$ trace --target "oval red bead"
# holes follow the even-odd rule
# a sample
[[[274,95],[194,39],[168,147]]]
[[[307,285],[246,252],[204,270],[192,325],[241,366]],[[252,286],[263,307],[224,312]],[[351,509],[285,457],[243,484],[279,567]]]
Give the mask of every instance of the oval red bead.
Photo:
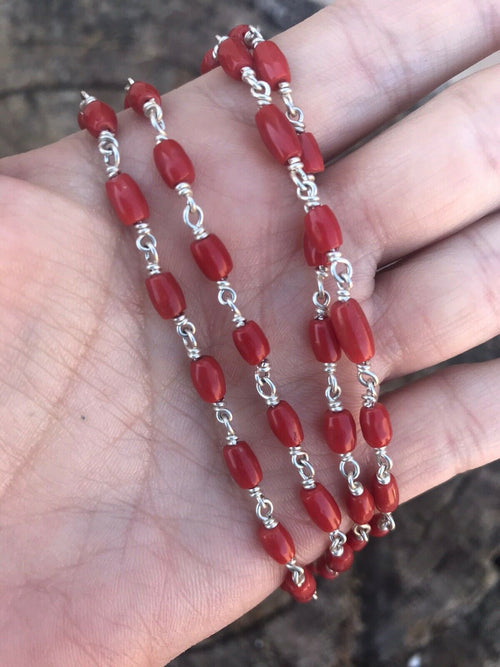
[[[333,305],[331,309],[330,315],[335,332],[342,348],[349,360],[357,364],[362,363],[372,358],[375,352],[373,336],[369,323],[359,303],[355,300],[351,298],[346,301],[336,301]]]
[[[210,403],[215,403],[223,399],[226,391],[226,387],[224,375],[222,369],[217,361],[212,356],[204,355],[191,362],[190,369],[191,378],[194,386],[203,401]]]
[[[351,547],[346,543],[343,546],[343,551],[341,555],[334,555],[329,551],[327,552],[326,557],[326,562],[328,567],[335,572],[343,572],[348,570],[352,566],[354,558],[354,553]]]
[[[345,454],[354,450],[356,443],[356,426],[352,415],[349,410],[345,409],[339,411],[333,411],[327,410],[324,415],[324,432],[326,441],[330,449],[337,454]]]
[[[373,516],[375,509],[374,500],[372,495],[368,489],[364,488],[363,492],[357,496],[348,493],[346,499],[347,513],[354,522],[360,524],[365,524],[369,522]]]
[[[338,342],[330,318],[322,319],[314,319],[309,322],[309,337],[312,350],[317,360],[323,363],[334,363],[340,358],[341,352],[340,344]]]
[[[194,241],[190,246],[193,257],[201,271],[209,280],[216,281],[222,280],[228,276],[233,267],[233,263],[230,255],[222,241],[214,234],[210,234],[204,238]]]
[[[347,535],[347,543],[351,548],[355,552],[361,551],[363,549],[367,546],[368,542],[362,539],[358,538],[354,532],[350,530]]]
[[[281,586],[281,588],[290,594],[297,602],[304,603],[309,602],[313,597],[316,591],[316,582],[310,570],[306,567],[304,570],[305,578],[303,584],[299,587],[293,582],[292,573],[288,572]]]
[[[258,529],[258,536],[261,543],[266,552],[276,561],[282,565],[288,562],[295,556],[295,548],[293,540],[291,536],[280,522],[273,528],[268,529],[264,525],[260,525]]]
[[[258,324],[253,321],[247,321],[245,325],[234,329],[232,334],[234,343],[238,351],[245,361],[252,365],[257,365],[269,355],[270,351],[270,346],[267,338]]]
[[[195,178],[195,174],[193,165],[190,159],[180,144],[176,141],[171,139],[161,141],[155,145],[154,152],[154,160],[157,168],[161,176],[167,185],[173,189],[181,182],[193,183]]]
[[[226,445],[223,449],[223,454],[226,465],[233,479],[241,488],[250,489],[260,484],[263,475],[259,461],[253,451],[247,443],[243,441],[239,441],[234,445]]]
[[[374,448],[379,448],[387,446],[392,438],[392,426],[388,412],[384,405],[377,402],[374,406],[370,408],[363,406],[360,411],[360,424],[363,435],[367,443]]]
[[[173,319],[183,313],[186,307],[185,299],[182,290],[174,277],[171,273],[164,272],[152,275],[145,279],[147,291],[153,306],[162,318],[167,319]]]
[[[218,68],[219,64],[217,60],[213,58],[213,49],[209,49],[205,54],[201,62],[200,69],[201,74],[204,74],[212,70]]]
[[[126,225],[132,225],[149,217],[149,208],[145,198],[137,183],[127,173],[121,173],[107,180],[105,185],[108,198],[118,218]]]
[[[273,432],[283,445],[290,447],[294,447],[300,445],[304,438],[302,427],[298,415],[288,402],[282,400],[276,406],[272,406],[267,409],[267,416],[269,424]]]
[[[91,135],[97,138],[102,131],[108,131],[114,134],[117,132],[117,118],[113,109],[108,105],[99,100],[95,100],[86,105],[82,111],[83,117],[80,119],[85,129],[87,129]]]
[[[218,49],[218,59],[219,63],[223,69],[228,75],[237,80],[241,80],[241,71],[243,67],[253,67],[253,60],[251,55],[248,50],[244,45],[241,40],[229,37],[221,42]]]
[[[240,41],[245,45],[244,39],[245,35],[249,30],[249,25],[245,24],[239,24],[230,30],[228,34],[229,37]]]
[[[308,235],[304,234],[303,240],[303,244],[304,256],[307,263],[310,267],[328,266],[330,262],[329,261],[326,253],[321,253],[317,251],[311,243]]]
[[[386,484],[381,484],[377,479],[375,474],[372,485],[372,492],[376,506],[382,513],[389,513],[395,511],[399,504],[399,489],[395,477],[390,473],[390,481]]]
[[[130,87],[125,96],[125,108],[131,107],[135,112],[141,115],[143,114],[143,105],[150,100],[154,100],[159,105],[161,105],[161,96],[154,86],[146,82],[136,81]]]
[[[304,165],[304,169],[306,172],[312,174],[324,172],[324,163],[322,155],[317,142],[313,134],[309,132],[304,132],[299,134],[299,138],[302,150],[302,156],[301,158]]]
[[[284,114],[273,104],[269,104],[262,107],[257,113],[255,117],[255,121],[260,135],[263,142],[271,154],[279,163],[284,164],[292,157],[299,157],[301,154],[301,146],[297,135],[293,127]]]
[[[332,580],[338,577],[339,573],[330,569],[327,563],[327,554],[323,554],[323,555],[319,557],[315,563],[315,569],[317,574],[327,580]]]
[[[335,530],[340,526],[341,516],[340,510],[334,498],[323,485],[317,482],[315,488],[311,489],[301,488],[300,494],[303,505],[311,518],[320,529],[326,532],[330,532]]]
[[[379,525],[379,521],[383,515],[377,514],[371,519],[370,524],[371,528],[370,535],[372,537],[384,537],[389,533],[389,529],[382,529]]]
[[[310,243],[319,253],[325,253],[330,250],[338,248],[342,243],[342,236],[338,221],[330,207],[326,205],[315,206],[306,214],[304,222],[305,228],[305,233],[309,238]]]
[[[254,67],[256,71],[258,79],[266,81],[270,85],[273,90],[277,89],[280,83],[285,82],[290,82],[291,78],[289,66],[286,58],[280,48],[273,41],[264,41],[258,43],[254,49],[253,53],[254,61]]]

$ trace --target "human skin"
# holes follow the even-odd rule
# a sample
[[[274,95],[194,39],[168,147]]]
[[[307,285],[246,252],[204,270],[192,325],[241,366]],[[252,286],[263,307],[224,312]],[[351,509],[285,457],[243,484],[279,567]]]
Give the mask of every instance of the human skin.
[[[47,147],[0,161],[1,244],[0,249],[0,528],[0,664],[5,665],[161,665],[254,607],[280,583],[285,573],[257,544],[253,502],[230,480],[220,453],[223,432],[215,428],[211,407],[201,404],[190,383],[186,355],[172,325],[159,319],[145,295],[143,268],[130,231],[116,221],[104,196],[104,170],[93,139],[83,131]],[[362,302],[373,327],[377,351],[372,367],[384,381],[445,361],[499,333],[500,166],[500,71],[497,66],[461,80],[360,148],[336,161],[317,179],[323,201],[335,209],[344,231],[343,253],[354,263],[354,296]],[[205,211],[207,228],[222,237],[236,262],[231,278],[244,314],[260,323],[271,341],[271,360],[281,395],[299,410],[316,475],[340,500],[345,488],[319,430],[324,380],[305,340],[315,279],[303,260],[301,246],[302,213],[286,173],[270,157],[258,139],[253,120],[255,106],[246,88],[217,70],[163,97],[168,133],[184,145],[196,167],[195,197]],[[325,158],[332,158],[457,73],[500,47],[500,4],[486,1],[341,0],[276,39],[291,62],[295,102],[304,109],[307,129],[315,132]],[[152,160],[153,137],[147,123],[129,111],[119,114],[122,168],[139,182],[151,205],[151,223],[159,244],[161,261],[181,282],[202,349],[216,356],[227,373],[227,399],[238,434],[255,448],[264,469],[263,491],[274,501],[275,514],[293,534],[300,563],[310,562],[325,549],[327,540],[305,515],[285,449],[269,433],[262,404],[255,395],[251,370],[241,362],[231,342],[229,314],[216,303],[214,286],[205,281],[190,259],[188,230],[181,225],[181,202],[158,178]],[[494,461],[498,451],[497,394],[498,360],[480,364],[453,366],[384,396],[396,433],[391,448],[403,502],[463,471]],[[347,404],[355,408],[359,392],[350,366],[341,365],[340,376]],[[360,444],[356,454],[365,471],[370,470],[368,448]]]

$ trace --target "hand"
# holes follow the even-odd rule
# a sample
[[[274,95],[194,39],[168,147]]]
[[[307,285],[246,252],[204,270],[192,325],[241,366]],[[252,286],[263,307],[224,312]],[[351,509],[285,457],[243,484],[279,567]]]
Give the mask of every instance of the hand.
[[[130,232],[114,219],[104,195],[104,171],[94,141],[82,131],[54,145],[1,161],[0,196],[3,229],[0,261],[1,463],[1,663],[7,665],[48,664],[159,665],[236,618],[268,595],[282,580],[285,570],[271,561],[256,543],[253,502],[229,478],[220,453],[222,431],[216,429],[210,407],[201,403],[190,384],[186,356],[172,325],[158,317],[145,296],[143,268]],[[355,297],[362,301],[374,329],[377,351],[373,367],[384,381],[442,362],[496,335],[499,329],[499,168],[500,144],[498,67],[460,81],[414,113],[331,166],[317,179],[323,201],[333,205],[346,237],[342,252],[354,263]],[[254,106],[246,88],[215,71],[164,97],[168,134],[184,144],[196,167],[195,198],[205,210],[207,229],[220,235],[232,253],[236,268],[231,276],[243,314],[260,322],[271,340],[271,360],[281,395],[297,407],[305,425],[306,443],[319,479],[341,499],[345,488],[317,425],[324,409],[322,377],[305,341],[314,282],[301,254],[302,213],[286,173],[265,152],[253,123]],[[277,38],[291,65],[295,100],[305,111],[307,129],[315,132],[325,157],[332,158],[455,74],[500,47],[500,9],[470,0],[452,2],[358,0],[338,3]],[[252,371],[240,361],[231,343],[229,316],[216,302],[214,286],[203,279],[189,256],[190,235],[181,222],[181,201],[161,183],[152,163],[153,136],[147,123],[130,112],[120,114],[121,167],[139,182],[149,200],[163,267],[174,272],[186,293],[189,317],[197,324],[200,347],[220,359],[228,378],[227,399],[238,435],[252,444],[264,467],[263,491],[274,501],[276,515],[292,531],[301,564],[312,561],[326,547],[326,538],[305,516],[285,448],[269,433],[262,404],[254,394]],[[449,368],[383,397],[392,417],[395,435],[391,450],[403,501],[467,469],[485,464],[496,457],[496,362]],[[340,372],[347,403],[354,407],[359,394],[351,365]],[[367,470],[370,453],[360,445],[357,457]]]

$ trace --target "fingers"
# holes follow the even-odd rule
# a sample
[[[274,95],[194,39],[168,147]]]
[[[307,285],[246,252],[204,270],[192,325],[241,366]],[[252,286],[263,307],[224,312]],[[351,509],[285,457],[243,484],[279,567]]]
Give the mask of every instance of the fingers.
[[[443,82],[497,49],[500,44],[500,6],[474,0],[449,0],[442,2],[402,0],[396,3],[390,0],[341,0],[278,37],[277,41],[290,61],[295,102],[304,109],[308,129],[316,133],[324,154],[330,156],[406,108]],[[236,85],[232,82],[223,83],[220,72],[204,78],[207,85],[223,86],[223,99],[240,117],[242,112],[241,99],[235,100]]]
[[[500,129],[497,112],[500,101],[499,67],[495,67],[461,81],[384,133],[330,168],[325,175],[324,200],[332,201],[345,233],[347,255],[374,255],[374,259],[380,266],[403,256],[456,231],[498,207],[500,203],[499,173]]]
[[[377,276],[375,291],[368,308],[374,327],[378,350],[376,367],[382,365],[384,377],[397,377],[444,361],[485,341],[500,333],[500,216],[496,214],[439,243],[432,246]]]
[[[395,468],[403,502],[449,479],[455,475],[495,460],[499,454],[497,380],[500,369],[500,360],[483,363],[449,367],[425,379],[385,396],[384,401],[391,413],[395,433],[390,452],[395,461]]]

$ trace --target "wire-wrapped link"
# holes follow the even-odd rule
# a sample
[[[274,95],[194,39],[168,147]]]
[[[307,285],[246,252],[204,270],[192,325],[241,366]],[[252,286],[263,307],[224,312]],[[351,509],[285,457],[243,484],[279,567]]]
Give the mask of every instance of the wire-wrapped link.
[[[236,445],[238,441],[238,438],[231,424],[233,419],[233,415],[231,411],[226,407],[223,400],[212,404],[215,412],[216,419],[220,423],[225,427],[227,432],[226,436],[226,440],[229,445]]]
[[[377,479],[381,485],[385,485],[389,483],[391,478],[390,476],[390,472],[393,466],[393,462],[386,452],[386,447],[378,448],[374,450],[378,467],[376,475]]]
[[[376,374],[371,370],[369,362],[365,362],[357,365],[357,374],[358,380],[366,390],[362,397],[364,406],[368,408],[372,407],[376,404],[378,397],[379,380]]]
[[[303,162],[297,157],[293,157],[288,160],[288,171],[291,179],[296,187],[296,194],[299,200],[304,202],[304,209],[306,213],[312,208],[321,204],[314,175],[305,173]]]
[[[292,89],[289,82],[283,82],[278,85],[278,91],[286,108],[286,116],[291,124],[292,124],[297,134],[301,134],[305,131],[304,114],[302,110],[294,104],[292,96]]]
[[[371,529],[370,524],[354,524],[352,529],[355,535],[360,539],[365,542],[369,542],[369,536]]]
[[[379,518],[377,523],[379,528],[384,531],[394,531],[396,526],[392,513],[382,513]]]
[[[343,547],[346,542],[347,538],[344,532],[340,530],[336,530],[329,533],[330,544],[329,549],[333,556],[337,556],[342,555],[343,551]]]
[[[289,448],[289,452],[293,466],[297,469],[302,480],[302,486],[307,489],[312,489],[316,487],[315,478],[315,471],[309,460],[309,455],[299,446]]]
[[[98,149],[103,158],[105,164],[106,172],[108,179],[112,178],[120,172],[120,161],[119,144],[114,134],[107,130],[103,130],[99,135],[98,140]]]
[[[232,288],[228,280],[217,281],[218,291],[218,300],[221,305],[226,306],[232,311],[233,315],[232,319],[236,327],[244,326],[246,320],[239,309],[236,305],[237,295],[236,291]]]
[[[324,363],[324,369],[327,374],[328,385],[325,391],[325,396],[327,400],[329,409],[334,412],[341,411],[343,408],[341,399],[342,391],[336,376],[336,363]]]
[[[255,510],[257,518],[263,523],[266,528],[271,529],[276,527],[279,524],[273,516],[273,512],[274,510],[272,502],[264,496],[259,486],[256,486],[248,491],[251,497],[256,500],[256,506]]]
[[[257,44],[265,40],[258,28],[252,25],[248,25],[248,30],[244,37],[245,44],[250,48],[254,50]]]
[[[262,80],[257,79],[255,70],[250,67],[243,67],[241,71],[241,78],[250,88],[250,93],[257,101],[258,106],[260,107],[272,104],[271,89],[268,83]]]
[[[301,587],[305,580],[305,575],[304,568],[297,564],[295,558],[293,558],[285,564],[287,568],[292,574],[292,579],[294,583],[297,587]],[[317,599],[317,597],[313,599]]]
[[[162,108],[153,98],[144,103],[143,108],[143,112],[148,118],[153,128],[156,132],[155,143],[157,144],[168,139],[165,123],[163,119],[163,112]]]
[[[196,331],[195,325],[189,320],[184,313],[173,320],[176,326],[177,333],[181,338],[186,350],[188,357],[192,360],[198,359],[201,356],[195,335]]]
[[[148,223],[143,221],[135,224],[134,226],[137,232],[136,247],[144,254],[144,258],[146,262],[146,268],[151,275],[160,273],[159,257],[157,250],[157,241],[152,233]]]
[[[339,469],[343,477],[347,480],[350,492],[354,495],[360,495],[363,491],[363,486],[360,482],[356,481],[360,474],[360,467],[356,460],[353,457],[351,453],[341,454],[340,457]],[[346,467],[349,465],[353,467],[350,470]]]
[[[324,282],[328,275],[328,269],[325,267],[319,267],[316,269],[317,291],[313,293],[312,300],[316,310],[316,315],[320,320],[327,316],[329,307],[331,302],[331,296],[324,286]]]
[[[268,406],[274,406],[278,404],[280,400],[278,395],[277,388],[270,376],[271,368],[270,362],[266,359],[256,366],[255,374],[254,374],[256,385],[256,389],[260,397],[266,402]]]
[[[352,279],[353,275],[353,268],[351,262],[343,256],[339,250],[328,253],[328,258],[330,262],[330,272],[337,284],[337,298],[341,301],[347,301],[350,297],[350,293],[352,289],[353,285]],[[343,267],[343,271],[341,268],[338,267]]]

